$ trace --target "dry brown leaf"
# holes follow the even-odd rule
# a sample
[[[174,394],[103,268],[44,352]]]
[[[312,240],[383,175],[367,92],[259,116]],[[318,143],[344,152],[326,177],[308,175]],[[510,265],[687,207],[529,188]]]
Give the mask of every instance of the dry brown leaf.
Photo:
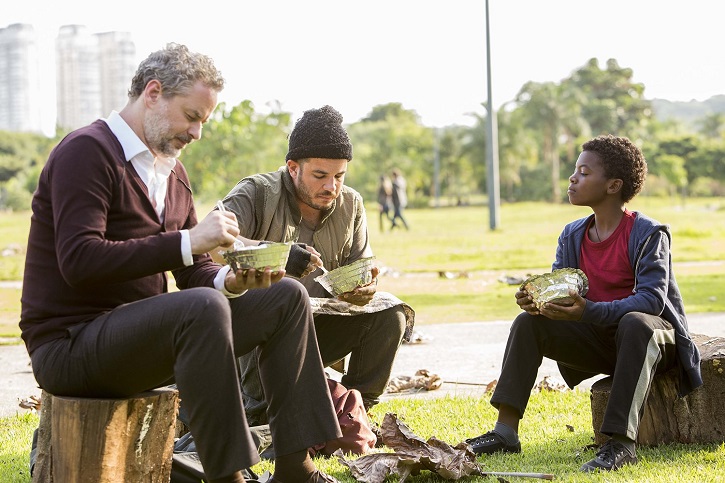
[[[41,407],[41,399],[36,396],[32,395],[27,398],[24,398],[19,401],[19,406],[24,409],[30,409],[35,411],[39,411]]]
[[[416,389],[435,390],[440,388],[443,382],[443,380],[437,374],[433,374],[425,369],[421,369],[416,372],[414,376],[398,376],[391,379],[388,383],[385,390],[386,393],[396,393],[411,389]]]
[[[432,471],[446,479],[455,480],[465,476],[482,474],[481,466],[476,462],[476,457],[467,444],[461,443],[454,447],[434,437],[424,440],[411,431],[395,414],[387,413],[381,425],[381,433],[385,445],[393,449],[394,453],[381,453],[364,455],[355,460],[345,460],[344,455],[336,453],[341,463],[347,466],[358,481],[365,483],[382,483],[388,475],[397,475],[402,483],[409,475],[418,473],[422,470]]]
[[[551,378],[551,376],[545,376],[533,389],[540,392],[545,391],[550,391],[563,392],[569,390],[568,386],[566,384]]]
[[[486,393],[492,393],[495,389],[497,385],[498,381],[497,379],[494,379],[486,385],[485,392]]]

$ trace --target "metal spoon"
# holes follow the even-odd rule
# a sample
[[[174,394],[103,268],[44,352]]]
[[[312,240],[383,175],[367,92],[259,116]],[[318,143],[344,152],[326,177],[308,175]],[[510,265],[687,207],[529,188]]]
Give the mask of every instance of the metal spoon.
[[[228,211],[221,200],[218,200],[216,204],[217,209],[222,212],[228,212]],[[241,236],[240,235],[235,238],[243,245],[241,246],[245,246],[245,244]]]

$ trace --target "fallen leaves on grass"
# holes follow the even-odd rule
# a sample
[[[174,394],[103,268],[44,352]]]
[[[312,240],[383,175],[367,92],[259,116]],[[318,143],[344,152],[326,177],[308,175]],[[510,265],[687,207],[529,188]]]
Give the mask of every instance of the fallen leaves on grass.
[[[563,392],[569,390],[568,386],[564,383],[552,378],[549,376],[544,376],[540,382],[535,385],[534,390],[539,391],[537,392],[550,391]]]
[[[27,398],[20,399],[19,406],[24,409],[29,409],[35,411],[39,411],[41,407],[41,398],[36,396],[32,395]]]
[[[362,483],[382,483],[388,475],[397,475],[401,483],[409,476],[418,474],[422,470],[428,470],[436,473],[445,479],[456,480],[465,476],[481,474],[481,468],[476,461],[476,456],[465,442],[454,447],[432,436],[426,441],[413,433],[395,414],[387,413],[384,417],[381,429],[384,444],[395,451],[391,453],[380,453],[365,455],[353,460],[346,460],[341,452],[336,453],[340,462],[349,468],[354,477]]]
[[[416,372],[414,376],[397,376],[391,379],[388,383],[385,390],[386,393],[397,393],[405,390],[414,389],[424,389],[429,391],[439,389],[443,383],[443,380],[436,374],[434,374],[425,369],[421,369]]]

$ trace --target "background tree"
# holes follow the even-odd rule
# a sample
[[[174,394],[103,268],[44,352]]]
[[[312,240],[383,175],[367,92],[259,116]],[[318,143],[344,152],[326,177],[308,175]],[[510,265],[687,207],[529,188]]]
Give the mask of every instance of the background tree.
[[[592,135],[607,134],[623,135],[635,140],[640,138],[646,134],[648,125],[653,114],[650,102],[644,98],[645,84],[633,82],[633,70],[629,68],[622,68],[614,58],[606,61],[606,69],[600,69],[597,58],[592,58],[582,67],[574,71],[569,79],[565,80],[564,84],[578,89],[587,101],[581,106],[581,115],[590,126]]]
[[[725,114],[718,112],[714,112],[706,115],[706,116],[699,120],[698,124],[700,128],[700,133],[708,138],[717,139],[722,137],[723,126],[725,126]]]
[[[575,115],[568,110],[570,108],[569,97],[564,95],[564,89],[552,82],[540,83],[528,82],[522,88],[517,95],[515,100],[524,113],[525,119],[525,124],[531,135],[535,135],[540,142],[540,158],[544,164],[550,167],[551,201],[555,203],[561,202],[559,145],[560,137],[564,131],[564,126],[570,116]]]
[[[203,142],[193,143],[182,153],[182,160],[189,173],[195,191],[199,194],[199,199],[207,201],[222,198],[240,180],[246,176],[260,172],[273,171],[284,164],[287,150],[287,138],[290,127],[291,113],[283,112],[278,105],[273,105],[270,114],[257,113],[252,102],[247,100],[229,109],[222,103],[204,128]]]
[[[354,147],[353,162],[349,165],[346,183],[360,192],[366,200],[374,200],[379,176],[383,174],[388,174],[396,167],[400,169],[407,181],[409,202],[413,205],[426,202],[432,191],[433,167],[433,133],[431,129],[422,125],[416,111],[404,109],[400,103],[387,104],[375,106],[369,115],[358,122],[348,126],[348,131]]]
[[[37,179],[40,171],[52,148],[58,139],[31,133],[15,133],[0,131],[0,209],[20,210],[29,208],[31,197],[37,185]]]

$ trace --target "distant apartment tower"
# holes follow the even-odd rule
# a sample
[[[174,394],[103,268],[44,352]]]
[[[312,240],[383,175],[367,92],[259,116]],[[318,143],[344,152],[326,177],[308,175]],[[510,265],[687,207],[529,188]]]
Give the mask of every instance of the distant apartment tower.
[[[113,110],[121,110],[126,104],[128,100],[128,92],[132,78],[137,68],[135,45],[129,32],[106,32],[97,34],[100,50],[101,86],[101,116],[107,116]]]
[[[91,34],[83,25],[67,25],[61,27],[56,41],[57,89],[57,123],[63,130],[71,130],[88,124],[101,117],[105,117],[114,109],[118,110],[126,104],[128,87],[135,70],[135,47],[128,32],[107,32],[99,34]]]
[[[97,37],[91,34],[83,25],[65,25],[60,28],[56,44],[56,69],[57,123],[60,128],[67,130],[75,129],[96,120],[101,114],[101,86],[100,55]]]
[[[0,130],[20,132],[42,132],[41,122],[42,98],[40,88],[39,50],[37,33],[31,25],[23,24],[12,24],[5,28],[0,28]]]

